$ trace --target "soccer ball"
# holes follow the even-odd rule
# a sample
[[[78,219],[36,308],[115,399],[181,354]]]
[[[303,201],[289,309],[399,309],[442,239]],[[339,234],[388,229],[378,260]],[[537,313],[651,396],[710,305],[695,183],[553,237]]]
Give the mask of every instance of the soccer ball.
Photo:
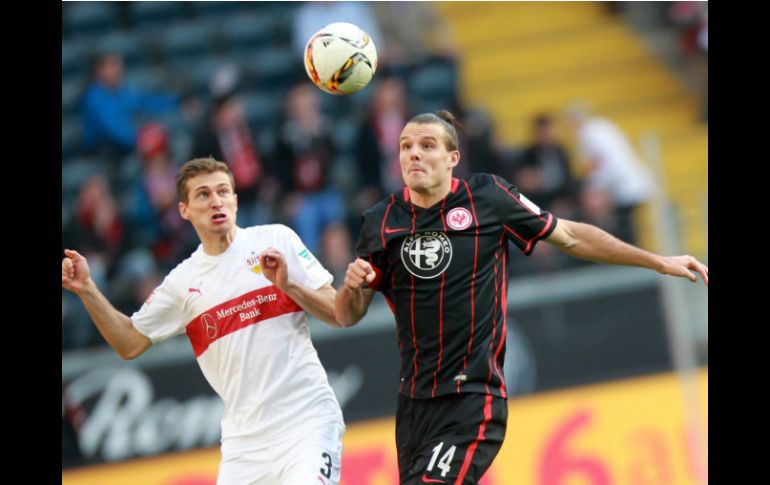
[[[315,85],[327,93],[339,95],[351,94],[360,90],[367,85],[372,78],[377,68],[377,54],[375,44],[368,34],[352,23],[337,22],[326,26],[311,36],[305,47],[304,60],[306,72]]]

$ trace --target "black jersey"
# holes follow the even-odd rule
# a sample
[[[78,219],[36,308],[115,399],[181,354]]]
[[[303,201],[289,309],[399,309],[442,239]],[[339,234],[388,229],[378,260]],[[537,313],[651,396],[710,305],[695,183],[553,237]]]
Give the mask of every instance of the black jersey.
[[[520,195],[515,187],[500,177],[488,174],[473,174],[466,181],[453,178],[450,194],[427,210],[410,203],[408,188],[390,195],[363,213],[363,224],[356,250],[359,257],[369,262],[375,268],[376,276],[370,287],[383,293],[395,315],[401,357],[399,393],[412,398],[427,398],[454,393],[475,392],[507,398],[503,374],[506,328],[506,273],[509,239],[527,256],[531,253],[537,241],[551,234],[557,219]]]

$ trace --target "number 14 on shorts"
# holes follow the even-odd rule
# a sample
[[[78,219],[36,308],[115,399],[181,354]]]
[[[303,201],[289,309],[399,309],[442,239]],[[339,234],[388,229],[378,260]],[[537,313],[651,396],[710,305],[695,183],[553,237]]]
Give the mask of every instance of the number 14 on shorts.
[[[453,445],[446,450],[439,459],[439,455],[441,454],[444,443],[442,440],[436,447],[434,447],[431,459],[426,469],[427,472],[431,472],[435,467],[441,470],[441,476],[444,477],[448,474],[451,468],[451,462],[454,456],[457,447]]]

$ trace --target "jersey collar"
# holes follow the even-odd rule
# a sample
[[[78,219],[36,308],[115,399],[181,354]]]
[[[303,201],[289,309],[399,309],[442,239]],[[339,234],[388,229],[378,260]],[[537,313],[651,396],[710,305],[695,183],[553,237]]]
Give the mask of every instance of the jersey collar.
[[[460,183],[460,179],[453,177],[451,182],[450,193],[452,194],[456,193]],[[404,186],[402,191],[403,195],[403,200],[410,203],[410,195],[409,191],[408,186]]]

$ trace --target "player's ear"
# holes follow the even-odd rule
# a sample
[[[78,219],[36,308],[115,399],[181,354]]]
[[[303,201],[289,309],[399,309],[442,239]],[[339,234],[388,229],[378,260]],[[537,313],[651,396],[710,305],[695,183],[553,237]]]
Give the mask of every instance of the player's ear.
[[[186,220],[190,220],[188,215],[187,214],[187,206],[184,202],[179,202],[178,205],[178,209],[181,217]]]
[[[459,163],[460,159],[460,154],[459,150],[456,150],[449,152],[450,158],[449,164],[448,164],[450,168],[452,168],[456,167]]]

